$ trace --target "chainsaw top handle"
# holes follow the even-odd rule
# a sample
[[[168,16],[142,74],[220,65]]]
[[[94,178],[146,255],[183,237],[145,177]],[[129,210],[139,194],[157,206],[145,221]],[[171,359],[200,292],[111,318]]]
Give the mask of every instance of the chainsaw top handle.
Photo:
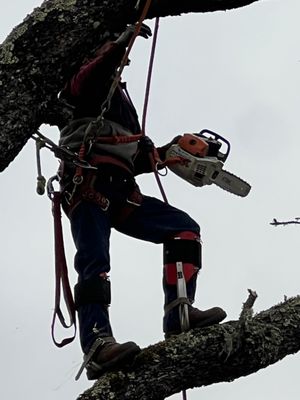
[[[195,134],[195,135],[203,138],[209,140],[207,141],[212,140],[220,143],[222,147],[220,147],[223,151],[224,152],[219,151],[218,153],[218,157],[221,161],[225,162],[230,152],[230,146],[231,148],[229,141],[217,133],[207,129],[202,129],[199,133]],[[225,147],[225,152],[223,149],[224,145]]]

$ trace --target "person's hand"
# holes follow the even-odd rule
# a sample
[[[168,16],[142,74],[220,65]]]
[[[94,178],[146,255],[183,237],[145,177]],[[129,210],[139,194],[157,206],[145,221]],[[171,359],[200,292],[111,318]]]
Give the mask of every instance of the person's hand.
[[[119,37],[116,41],[116,42],[120,44],[124,44],[126,46],[128,45],[135,31],[136,27],[136,25],[129,25],[126,29]],[[146,24],[142,24],[139,32],[138,35],[146,39],[147,39],[152,36],[152,34],[151,30]]]
[[[161,147],[157,148],[158,152],[159,155],[162,161],[165,161],[166,157],[166,154],[169,148],[174,144],[178,143],[178,142],[182,136],[183,135],[179,135],[175,137],[170,141],[170,142]]]
[[[155,147],[153,141],[149,138],[151,137],[146,136],[142,136],[140,140],[139,139],[138,147],[141,151],[145,153],[149,153],[152,152],[153,148]]]

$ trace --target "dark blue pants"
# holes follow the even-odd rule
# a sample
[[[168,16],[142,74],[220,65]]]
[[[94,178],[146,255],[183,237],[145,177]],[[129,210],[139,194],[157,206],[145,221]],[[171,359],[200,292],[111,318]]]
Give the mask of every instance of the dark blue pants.
[[[109,242],[112,225],[109,213],[102,210],[95,204],[87,202],[82,202],[75,208],[70,217],[73,238],[77,251],[75,258],[75,268],[79,276],[79,282],[95,277],[99,276],[100,273],[109,272],[110,268]],[[191,231],[199,234],[200,230],[199,226],[188,214],[165,203],[155,198],[143,196],[142,204],[136,208],[122,224],[114,227],[120,232],[132,237],[146,241],[159,244],[164,242],[175,234],[184,231]],[[79,307],[78,312],[81,342],[83,350],[86,354],[97,336],[110,336],[112,335],[107,308],[99,304],[90,304]]]

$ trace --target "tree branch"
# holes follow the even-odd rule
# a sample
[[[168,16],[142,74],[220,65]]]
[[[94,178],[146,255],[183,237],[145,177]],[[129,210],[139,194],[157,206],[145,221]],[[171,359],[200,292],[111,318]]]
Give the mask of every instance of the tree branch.
[[[149,347],[143,350],[132,367],[106,374],[97,381],[94,386],[81,395],[77,400],[100,400],[117,399],[162,400],[184,389],[205,386],[215,383],[232,381],[240,377],[248,375],[277,362],[289,354],[297,353],[300,349],[300,296],[290,299],[265,311],[261,312],[252,318],[248,315],[246,325],[244,320],[234,321],[202,329],[194,330]],[[248,308],[256,297],[251,297],[247,305]]]
[[[294,220],[284,221],[279,221],[275,218],[273,218],[273,221],[269,224],[274,226],[285,225],[296,224],[300,224],[300,218],[296,216]]]
[[[0,171],[4,170],[20,151],[26,142],[42,123],[60,126],[65,124],[69,116],[68,111],[57,101],[57,94],[63,86],[67,78],[80,64],[85,57],[92,53],[111,32],[122,32],[127,24],[135,22],[138,18],[136,7],[137,0],[111,0],[105,2],[98,0],[46,0],[29,15],[25,19],[22,23],[15,28],[0,47],[0,88],[1,92],[0,109]],[[201,12],[230,9],[250,4],[259,0],[208,0],[204,1],[198,0],[153,0],[153,5],[149,13],[149,18],[157,16],[176,15],[189,12]]]
[[[260,0],[187,0],[183,1],[179,0],[153,0],[153,4],[149,12],[148,17],[153,17],[160,16],[160,17],[180,15],[184,13],[199,13],[219,11],[224,11],[243,7],[251,4]]]

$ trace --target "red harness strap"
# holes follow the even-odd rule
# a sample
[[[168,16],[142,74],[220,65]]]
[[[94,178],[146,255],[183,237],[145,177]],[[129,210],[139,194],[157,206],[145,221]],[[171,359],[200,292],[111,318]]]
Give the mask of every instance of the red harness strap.
[[[54,220],[54,232],[55,254],[55,303],[53,317],[51,326],[51,330],[53,341],[57,347],[62,347],[72,342],[76,335],[76,320],[75,307],[71,289],[70,287],[64,247],[61,217],[61,192],[52,192],[52,208]],[[55,339],[55,328],[56,316],[60,321],[61,325],[65,328],[69,328],[74,326],[74,332],[73,336],[66,338],[59,342]],[[70,322],[68,325],[65,321],[65,319],[60,307],[61,289],[63,290],[63,295],[69,316]]]
[[[95,142],[103,144],[113,144],[111,145],[124,144],[131,143],[139,140],[144,135],[142,134],[136,134],[134,135],[127,136],[123,135],[117,135],[105,137],[101,137],[101,136],[95,138]]]

